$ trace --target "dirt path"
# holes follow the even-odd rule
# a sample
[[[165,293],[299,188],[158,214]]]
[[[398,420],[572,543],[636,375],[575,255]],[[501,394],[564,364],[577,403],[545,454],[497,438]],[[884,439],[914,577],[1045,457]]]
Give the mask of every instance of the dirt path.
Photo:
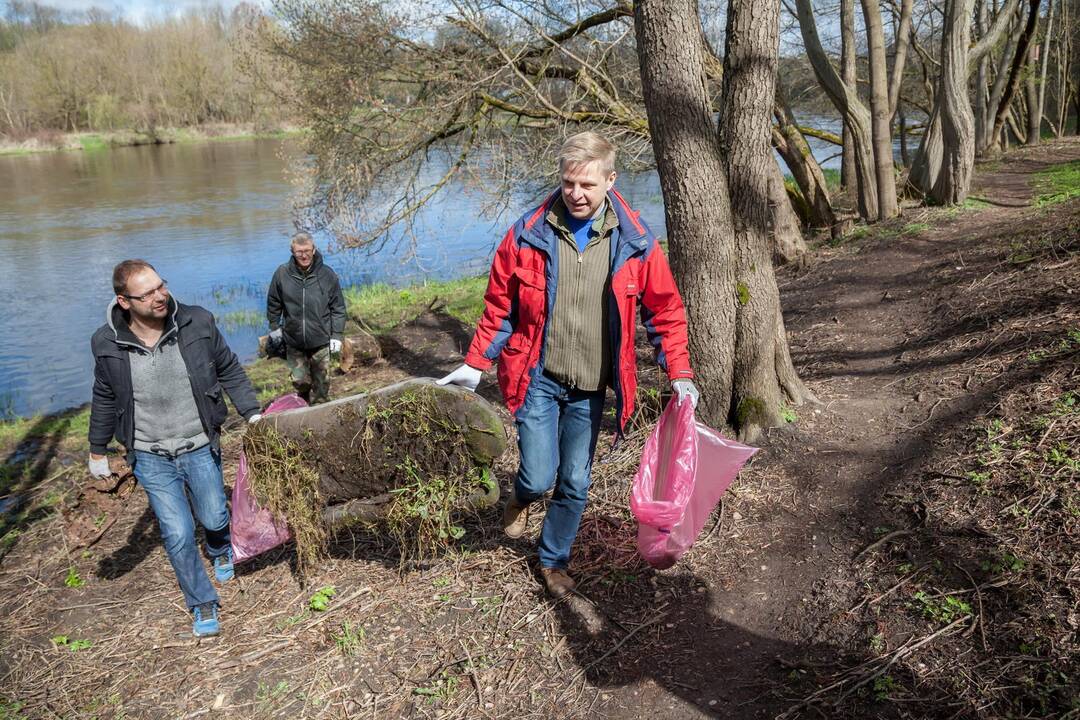
[[[122,517],[91,552],[71,555],[58,540],[59,518],[44,520],[25,534],[0,566],[0,702],[21,701],[29,717],[394,717],[585,718],[976,717],[970,706],[951,706],[956,696],[940,675],[889,671],[853,689],[869,672],[844,673],[845,668],[878,668],[892,653],[954,624],[925,629],[898,619],[904,607],[887,605],[907,590],[888,589],[919,567],[950,562],[920,530],[934,525],[926,479],[942,457],[944,439],[954,437],[1029,377],[1015,355],[1057,340],[1063,328],[1077,326],[1077,254],[1002,264],[1027,237],[1065,237],[1080,220],[1079,201],[1051,214],[1030,208],[1032,174],[1054,163],[1080,159],[1080,142],[1052,142],[979,169],[976,208],[913,210],[869,236],[819,253],[807,268],[779,275],[795,363],[822,405],[800,409],[793,428],[770,431],[763,450],[730,491],[704,536],[674,569],[656,574],[636,562],[625,496],[636,465],[633,448],[603,455],[594,468],[596,480],[574,560],[582,592],[568,602],[551,603],[537,583],[530,541],[509,542],[497,532],[497,510],[470,522],[461,553],[399,577],[393,547],[363,533],[339,538],[325,567],[305,588],[291,570],[289,550],[268,553],[223,588],[225,636],[202,644],[186,635],[178,595],[142,493],[132,496]],[[470,331],[444,315],[428,314],[383,339],[385,362],[334,381],[335,394],[380,386],[411,375],[438,375],[458,363]],[[337,587],[331,616],[314,615],[305,608],[314,587]],[[95,640],[92,648],[76,653],[48,641],[60,634]],[[505,484],[516,463],[510,452],[496,469]],[[82,588],[64,587],[69,566],[86,581]],[[936,670],[931,641],[917,660]],[[978,593],[980,604],[997,602],[990,589]],[[489,382],[480,392],[497,403],[497,391]],[[838,688],[801,705],[833,682]],[[1037,279],[1047,289],[1026,295]]]
[[[831,664],[851,666],[866,659],[850,652],[860,628],[844,613],[865,593],[859,570],[863,549],[897,529],[897,518],[883,499],[923,482],[922,468],[936,440],[969,420],[993,398],[969,373],[974,360],[1004,351],[994,343],[1008,329],[1000,318],[988,318],[985,326],[951,322],[948,307],[994,271],[987,249],[1022,234],[1031,214],[1032,174],[1060,162],[1080,159],[1080,143],[1072,142],[1012,156],[979,175],[977,209],[956,211],[909,209],[902,219],[877,230],[876,237],[816,258],[808,270],[781,274],[782,296],[795,363],[823,406],[803,409],[794,433],[773,431],[759,462],[732,493],[721,531],[727,536],[721,558],[736,556],[733,573],[710,574],[711,558],[695,557],[691,565],[704,576],[714,578],[705,617],[685,620],[689,665],[682,668],[684,681],[694,691],[674,691],[684,699],[666,717],[773,717],[791,707],[799,689],[788,670]],[[634,693],[621,693],[622,717],[651,718],[673,691],[670,683],[653,683],[644,705]],[[962,337],[969,347],[940,356],[934,349]]]

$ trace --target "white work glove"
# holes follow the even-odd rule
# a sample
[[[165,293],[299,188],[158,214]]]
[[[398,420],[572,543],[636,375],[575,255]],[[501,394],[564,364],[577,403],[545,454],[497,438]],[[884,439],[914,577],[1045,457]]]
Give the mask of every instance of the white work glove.
[[[282,337],[282,330],[280,327],[270,331],[269,338],[275,342],[279,342]]]
[[[329,342],[329,350],[331,354],[339,354],[342,348],[342,341],[337,339],[331,339]]]
[[[263,414],[260,413],[256,413],[248,418],[248,424],[254,424],[260,420]]]
[[[676,380],[671,383],[673,390],[676,394],[680,405],[688,397],[694,408],[697,406],[700,395],[699,391],[691,380]]]
[[[88,460],[88,466],[91,476],[95,478],[108,478],[112,474],[110,469],[107,456],[103,456],[96,458],[91,454]]]
[[[471,391],[475,391],[481,379],[482,371],[465,364],[462,365],[444,377],[436,381],[436,385],[441,385],[454,384],[465,388]]]

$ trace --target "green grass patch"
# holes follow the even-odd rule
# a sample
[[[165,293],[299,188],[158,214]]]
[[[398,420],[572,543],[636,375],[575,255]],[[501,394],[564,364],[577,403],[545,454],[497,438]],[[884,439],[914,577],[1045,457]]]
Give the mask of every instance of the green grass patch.
[[[29,418],[21,418],[0,422],[0,447],[9,447],[14,444],[31,439],[47,439],[59,436],[65,444],[70,443],[87,444],[90,410],[88,406],[77,410],[46,416],[36,416]]]
[[[284,361],[277,359],[259,359],[244,368],[256,391],[258,400],[261,404],[292,391],[291,377]]]
[[[350,316],[358,317],[377,333],[386,332],[403,323],[413,320],[438,300],[445,303],[444,312],[468,325],[475,325],[483,310],[483,297],[487,284],[487,275],[450,281],[435,281],[398,289],[382,282],[344,291]]]
[[[929,223],[921,222],[914,223],[909,223],[903,227],[902,232],[905,235],[916,235],[930,229],[931,225]]]
[[[854,226],[851,231],[841,236],[833,238],[831,237],[825,241],[828,246],[833,247],[838,247],[852,241],[858,241],[872,236],[876,233],[872,226],[864,224]]]
[[[222,314],[217,317],[218,324],[222,327],[229,331],[233,331],[247,327],[262,327],[266,322],[265,313],[251,309],[229,311]]]
[[[992,203],[982,198],[975,196],[969,196],[961,203],[941,208],[941,217],[948,219],[954,219],[965,213],[970,212],[983,210],[992,207]]]
[[[1037,173],[1034,182],[1038,194],[1035,200],[1035,206],[1040,208],[1055,205],[1075,198],[1080,197],[1080,161],[1073,161],[1046,169]]]
[[[90,134],[88,135],[82,135],[78,137],[78,141],[84,151],[100,151],[110,148],[110,143],[100,136],[96,134]]]
[[[839,169],[831,168],[821,168],[826,182],[826,187],[829,193],[832,194],[839,192],[841,184],[841,172]]]

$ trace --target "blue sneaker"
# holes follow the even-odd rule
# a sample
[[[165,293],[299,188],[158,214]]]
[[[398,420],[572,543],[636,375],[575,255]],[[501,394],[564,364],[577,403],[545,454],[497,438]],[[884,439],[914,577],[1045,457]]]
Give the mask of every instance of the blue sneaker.
[[[215,577],[218,583],[224,583],[230,580],[234,577],[234,565],[231,547],[226,550],[225,554],[219,556],[213,559]]]
[[[194,620],[192,629],[195,637],[207,637],[219,635],[220,630],[220,626],[218,618],[218,609],[216,603],[205,603],[194,608],[193,611]]]

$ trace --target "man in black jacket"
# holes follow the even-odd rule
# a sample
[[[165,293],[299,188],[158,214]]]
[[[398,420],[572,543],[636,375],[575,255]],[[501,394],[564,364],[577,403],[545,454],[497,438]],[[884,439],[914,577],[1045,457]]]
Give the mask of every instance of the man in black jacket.
[[[147,495],[160,527],[164,545],[187,604],[194,616],[193,631],[197,637],[218,634],[218,593],[209,580],[195,541],[195,518],[203,526],[217,581],[224,582],[234,577],[229,522],[221,470],[220,429],[228,411],[222,392],[227,393],[240,414],[253,423],[260,418],[257,397],[237,357],[228,347],[207,309],[177,303],[149,262],[127,259],[116,266],[112,277],[116,297],[107,310],[106,322],[91,338],[95,375],[89,432],[91,476],[106,477],[110,472],[105,449],[113,437],[125,447],[127,460]]]
[[[291,240],[292,259],[278,267],[270,283],[267,298],[267,316],[273,341],[283,339],[286,347],[286,359],[296,391],[306,401],[317,403],[328,401],[329,392],[328,375],[330,356],[340,353],[346,318],[345,302],[337,274],[325,264],[310,235],[298,232]]]

